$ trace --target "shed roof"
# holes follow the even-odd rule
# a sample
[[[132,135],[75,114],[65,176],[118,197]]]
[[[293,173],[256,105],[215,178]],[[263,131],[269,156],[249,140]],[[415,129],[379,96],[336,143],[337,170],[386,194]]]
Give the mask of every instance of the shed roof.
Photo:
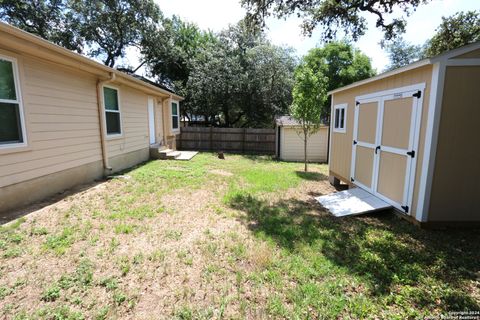
[[[420,60],[399,68],[389,71],[380,74],[360,81],[355,82],[346,86],[338,88],[327,93],[330,95],[342,91],[365,84],[375,81],[383,79],[391,76],[411,70],[419,68],[423,66],[428,65],[460,55],[480,48],[480,40],[471,44],[463,46],[459,48],[448,51],[441,54],[433,57]]]
[[[139,88],[142,88],[152,94],[157,94],[166,97],[171,96],[182,101],[183,98],[170,91],[126,73],[107,66],[91,59],[55,44],[42,38],[0,21],[0,31],[19,39],[26,41],[39,48],[45,49],[49,52],[67,59],[73,62],[69,65],[81,69],[90,71],[91,73],[93,69],[96,74],[104,76],[110,74],[115,74],[118,80],[120,80],[128,85]],[[30,54],[40,56],[41,52],[38,50],[29,51]],[[49,60],[55,63],[61,63],[59,59],[51,59]],[[19,42],[15,44],[20,46]]]

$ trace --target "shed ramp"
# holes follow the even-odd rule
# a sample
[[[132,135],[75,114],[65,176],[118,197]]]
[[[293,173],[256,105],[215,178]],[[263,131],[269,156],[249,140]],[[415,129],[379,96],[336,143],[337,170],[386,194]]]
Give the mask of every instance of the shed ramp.
[[[317,197],[316,200],[326,209],[332,214],[337,217],[341,217],[362,214],[374,211],[383,210],[391,208],[392,206],[379,198],[360,188],[351,189],[323,196]]]

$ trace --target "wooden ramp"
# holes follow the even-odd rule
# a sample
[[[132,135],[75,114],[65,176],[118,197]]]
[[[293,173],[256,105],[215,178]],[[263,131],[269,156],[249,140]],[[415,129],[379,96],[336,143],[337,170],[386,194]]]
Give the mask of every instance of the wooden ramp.
[[[339,217],[362,214],[374,211],[387,209],[393,207],[384,201],[364,190],[359,188],[355,188],[327,195],[318,197],[315,199],[326,209],[335,216]]]

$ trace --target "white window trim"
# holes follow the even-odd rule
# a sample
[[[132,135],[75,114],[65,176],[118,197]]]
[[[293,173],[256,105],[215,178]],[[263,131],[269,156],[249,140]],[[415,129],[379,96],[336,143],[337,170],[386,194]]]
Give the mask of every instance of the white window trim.
[[[23,142],[19,143],[0,144],[0,150],[18,148],[20,148],[28,146],[24,112],[24,108],[21,90],[19,78],[18,62],[16,58],[0,54],[0,59],[11,62],[12,66],[14,81],[16,97],[18,99],[14,100],[0,99],[0,102],[7,103],[18,104],[19,107],[20,123],[22,138]]]
[[[120,90],[118,87],[110,85],[103,85],[102,88],[102,95],[103,111],[105,115],[105,130],[106,138],[109,139],[113,139],[123,137],[123,124],[121,108],[121,97]],[[117,91],[118,106],[118,110],[107,110],[105,104],[104,88],[109,88]],[[120,127],[120,133],[109,134],[107,128],[107,119],[106,114],[107,112],[116,113],[120,114],[119,115]]]
[[[172,132],[175,133],[179,133],[180,131],[180,105],[178,100],[171,100],[170,107],[171,120],[173,120],[173,117],[174,115],[172,111],[173,109],[173,103],[176,103],[177,105],[177,115],[176,113],[177,119],[177,123],[178,127],[176,128],[177,129],[173,128],[173,122],[171,122],[172,128]]]
[[[348,104],[344,103],[345,104],[340,104],[334,105],[333,110],[332,124],[333,132],[340,133],[346,133],[347,120],[347,116]],[[335,128],[336,112],[337,109],[342,109],[346,110],[344,111],[343,128]]]

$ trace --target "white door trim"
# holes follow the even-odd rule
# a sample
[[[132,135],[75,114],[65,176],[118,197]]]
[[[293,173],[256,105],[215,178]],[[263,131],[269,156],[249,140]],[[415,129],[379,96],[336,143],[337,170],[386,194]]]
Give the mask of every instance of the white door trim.
[[[149,132],[149,144],[152,145],[156,143],[155,119],[155,109],[154,111],[155,105],[154,100],[152,97],[148,97],[148,102],[147,106],[148,110]]]
[[[353,183],[372,193],[400,210],[407,212],[411,212],[415,179],[416,168],[416,164],[418,156],[418,149],[420,134],[421,119],[425,87],[425,83],[418,84],[377,92],[356,97],[353,138],[354,142],[352,146],[351,179]],[[390,100],[413,97],[412,106],[412,114],[410,120],[409,144],[407,150],[382,145],[384,102]],[[407,165],[405,173],[405,180],[403,196],[403,203],[398,203],[384,196],[378,192],[378,183],[379,161],[382,148],[384,152],[390,152],[407,157]],[[368,143],[358,141],[358,122],[359,104],[378,102],[376,137],[375,145]],[[373,148],[380,146],[379,152],[374,154],[374,158],[371,189],[367,187],[355,180],[356,150],[357,146]],[[411,151],[415,151],[414,157],[406,154]],[[413,95],[418,92],[420,92],[419,98]]]

